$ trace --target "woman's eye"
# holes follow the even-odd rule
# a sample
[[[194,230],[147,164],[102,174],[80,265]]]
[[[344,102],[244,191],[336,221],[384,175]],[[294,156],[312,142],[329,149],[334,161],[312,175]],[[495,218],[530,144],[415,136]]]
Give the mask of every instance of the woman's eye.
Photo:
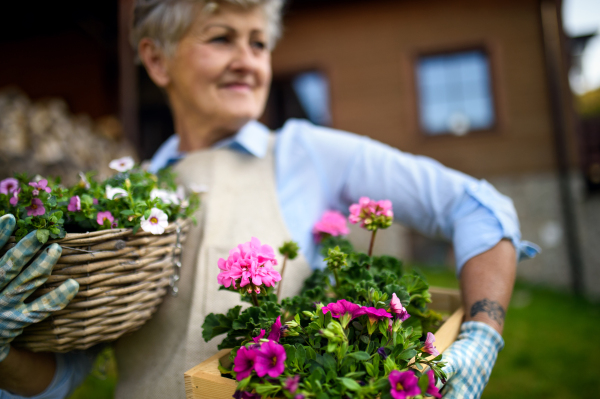
[[[220,36],[213,38],[209,41],[212,43],[227,43],[229,42],[229,38],[226,36]]]
[[[262,41],[254,41],[253,43],[252,41],[252,46],[258,49],[260,49],[262,50],[266,48],[266,43]]]

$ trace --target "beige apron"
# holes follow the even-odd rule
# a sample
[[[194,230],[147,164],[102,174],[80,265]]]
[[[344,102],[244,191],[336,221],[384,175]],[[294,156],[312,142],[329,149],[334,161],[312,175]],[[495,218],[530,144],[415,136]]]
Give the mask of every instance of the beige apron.
[[[282,257],[277,253],[277,249],[283,242],[291,239],[280,211],[276,192],[273,151],[275,136],[271,134],[267,155],[261,159],[251,155],[227,149],[205,150],[188,154],[175,168],[181,184],[207,185],[208,192],[203,194],[201,208],[197,213],[198,225],[192,228],[183,249],[183,264],[178,297],[173,297],[169,294],[152,319],[137,332],[121,339],[116,344],[119,378],[116,395],[116,399],[155,398],[185,398],[183,373],[216,352],[216,347],[223,337],[218,337],[207,343],[202,339],[202,323],[209,312],[224,313],[230,308],[240,303],[238,293],[218,291],[217,276],[219,272],[217,262],[220,257],[227,258],[229,251],[256,236],[264,244],[270,244],[275,250],[280,264],[275,268],[281,272]],[[287,264],[283,282],[282,292],[285,297],[297,294],[305,278],[309,276],[310,269],[304,257],[300,256]]]

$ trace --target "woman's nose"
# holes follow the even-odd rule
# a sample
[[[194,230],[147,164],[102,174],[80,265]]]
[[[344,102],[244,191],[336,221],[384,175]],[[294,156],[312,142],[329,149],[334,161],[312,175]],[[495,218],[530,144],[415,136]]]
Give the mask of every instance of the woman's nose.
[[[236,45],[231,64],[231,68],[235,70],[252,70],[256,68],[258,64],[257,56],[252,47],[248,44],[240,43]]]

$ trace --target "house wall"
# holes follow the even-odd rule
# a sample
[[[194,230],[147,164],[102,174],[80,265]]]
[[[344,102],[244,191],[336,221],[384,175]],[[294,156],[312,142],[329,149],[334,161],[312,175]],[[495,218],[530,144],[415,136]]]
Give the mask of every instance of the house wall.
[[[429,1],[380,1],[293,11],[286,17],[284,38],[273,55],[274,74],[282,74],[314,68],[322,69],[330,79],[334,127],[370,136],[405,151],[431,156],[448,166],[478,177],[548,171],[555,168],[551,123],[538,5],[537,1]],[[414,63],[417,55],[424,52],[459,49],[482,44],[490,53],[498,120],[498,124],[492,131],[456,136],[428,137],[419,131],[417,120]]]

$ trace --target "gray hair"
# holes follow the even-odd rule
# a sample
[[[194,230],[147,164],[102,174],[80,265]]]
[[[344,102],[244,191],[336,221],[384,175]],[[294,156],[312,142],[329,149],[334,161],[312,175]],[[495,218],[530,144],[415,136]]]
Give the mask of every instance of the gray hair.
[[[140,41],[146,37],[154,40],[157,45],[163,49],[168,56],[172,56],[180,39],[185,35],[198,13],[202,12],[209,15],[217,11],[221,4],[227,4],[246,9],[258,6],[262,8],[267,19],[268,47],[272,50],[281,34],[281,17],[284,0],[136,0],[134,10],[133,24],[130,37],[131,44],[136,50]]]

